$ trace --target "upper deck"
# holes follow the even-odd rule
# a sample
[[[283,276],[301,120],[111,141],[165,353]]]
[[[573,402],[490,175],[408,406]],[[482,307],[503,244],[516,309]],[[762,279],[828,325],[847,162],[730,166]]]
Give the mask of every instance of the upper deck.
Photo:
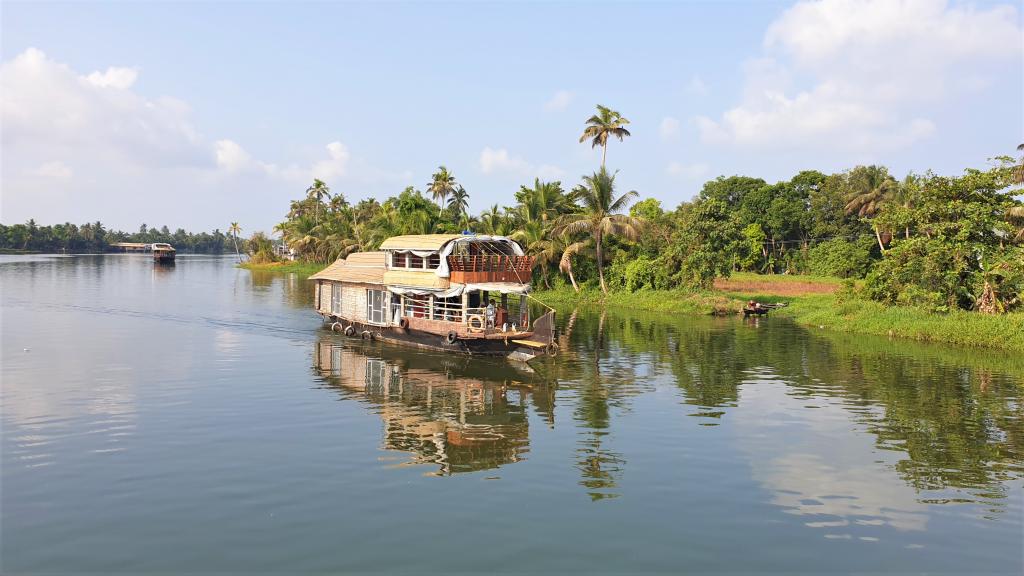
[[[501,236],[435,234],[391,237],[380,246],[387,255],[386,264],[390,277],[398,277],[397,272],[402,272],[401,278],[415,279],[420,274],[407,274],[427,272],[448,280],[452,283],[469,284],[500,282],[529,284],[535,258],[524,254],[522,248],[514,241]],[[425,274],[421,278],[425,284],[432,284]]]

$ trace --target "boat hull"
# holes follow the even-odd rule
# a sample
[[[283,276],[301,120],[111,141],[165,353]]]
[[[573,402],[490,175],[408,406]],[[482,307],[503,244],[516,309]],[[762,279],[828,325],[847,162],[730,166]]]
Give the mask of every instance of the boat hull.
[[[324,316],[325,323],[329,323],[332,330],[349,334],[354,338],[371,339],[428,350],[460,354],[505,357],[521,361],[528,361],[539,356],[553,355],[556,347],[552,344],[540,347],[523,346],[511,338],[468,338],[460,335],[450,342],[447,336],[419,330],[408,329],[395,326],[377,326],[349,320],[334,316]],[[348,327],[353,328],[346,333]]]

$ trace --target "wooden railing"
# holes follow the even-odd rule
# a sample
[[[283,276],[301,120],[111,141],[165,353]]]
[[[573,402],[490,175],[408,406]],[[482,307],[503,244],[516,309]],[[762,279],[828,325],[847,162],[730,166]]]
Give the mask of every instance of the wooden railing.
[[[447,258],[452,281],[462,283],[501,282],[509,282],[526,283],[530,281],[532,267],[535,263],[535,258],[531,256],[478,255],[452,255]]]

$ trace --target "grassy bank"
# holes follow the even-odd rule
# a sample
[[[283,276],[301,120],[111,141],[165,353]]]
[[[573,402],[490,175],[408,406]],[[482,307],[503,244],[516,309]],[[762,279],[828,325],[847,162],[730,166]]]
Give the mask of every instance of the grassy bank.
[[[739,314],[745,301],[753,299],[762,302],[788,302],[788,306],[772,314],[791,318],[799,324],[843,332],[867,334],[1024,352],[1024,314],[1020,313],[998,316],[959,311],[940,314],[917,308],[893,307],[851,297],[836,296],[843,281],[833,278],[738,274],[727,280],[716,282],[715,290],[701,291],[674,290],[662,291],[613,292],[605,296],[598,290],[584,290],[577,294],[570,288],[535,292],[535,298],[552,305],[602,305],[664,313]]]
[[[237,266],[241,268],[254,271],[282,273],[294,273],[303,276],[309,276],[325,268],[327,264],[302,262],[294,261],[287,261],[283,262],[277,262],[256,264],[248,262],[243,262]]]

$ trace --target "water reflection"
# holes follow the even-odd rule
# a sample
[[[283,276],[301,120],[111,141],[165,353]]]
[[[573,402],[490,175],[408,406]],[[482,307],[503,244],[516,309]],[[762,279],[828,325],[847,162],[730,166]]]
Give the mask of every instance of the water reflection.
[[[385,357],[369,348],[328,340],[316,343],[314,358],[316,371],[347,398],[353,398],[369,403],[384,422],[383,448],[410,453],[412,457],[406,464],[436,464],[435,475],[446,475],[492,469],[522,460],[529,448],[529,430],[526,409],[532,397],[541,410],[550,414],[551,397],[544,393],[536,394],[522,379],[530,374],[519,373],[512,367],[495,364],[484,367],[457,357],[446,356],[439,358],[416,353],[400,354],[396,351]]]

